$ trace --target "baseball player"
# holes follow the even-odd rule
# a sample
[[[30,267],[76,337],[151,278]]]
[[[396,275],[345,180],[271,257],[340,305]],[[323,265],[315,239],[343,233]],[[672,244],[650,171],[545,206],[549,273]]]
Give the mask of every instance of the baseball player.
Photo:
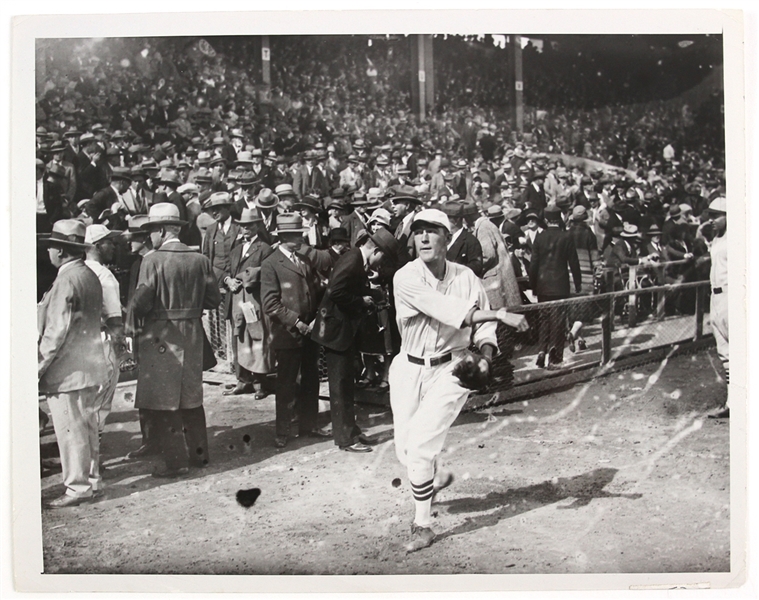
[[[525,318],[502,309],[491,312],[484,286],[469,268],[446,260],[446,250],[451,238],[451,227],[447,216],[437,209],[425,209],[415,215],[410,229],[417,258],[398,271],[394,278],[394,292],[398,326],[401,334],[401,352],[394,358],[389,375],[391,408],[393,413],[396,454],[407,470],[415,502],[415,515],[411,528],[411,540],[406,549],[411,552],[427,547],[434,541],[435,535],[431,528],[431,501],[435,493],[451,484],[453,476],[438,469],[438,462],[448,430],[460,412],[471,390],[485,388],[490,372],[490,362],[497,349],[495,321],[500,321],[521,331],[528,329]],[[482,354],[477,355],[467,351],[472,342]]]
[[[711,301],[710,318],[718,355],[724,367],[726,381],[729,385],[729,343],[728,320],[728,278],[727,263],[728,245],[726,231],[726,198],[717,198],[710,203],[708,210],[709,219],[699,227],[699,234],[707,240],[711,260],[710,281],[712,290]],[[728,396],[725,403],[708,416],[712,418],[729,418]]]

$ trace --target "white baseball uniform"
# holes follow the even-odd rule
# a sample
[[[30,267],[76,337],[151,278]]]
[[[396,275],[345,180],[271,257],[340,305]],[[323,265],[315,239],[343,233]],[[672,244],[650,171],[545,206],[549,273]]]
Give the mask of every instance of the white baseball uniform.
[[[729,342],[728,319],[728,299],[727,288],[728,282],[727,259],[728,252],[727,233],[719,237],[714,238],[710,245],[711,266],[710,279],[712,291],[710,317],[713,333],[715,337],[718,356],[723,364],[728,382],[729,384]]]
[[[460,385],[452,372],[472,340],[480,348],[485,342],[497,347],[495,323],[479,324],[472,333],[472,327],[461,327],[466,316],[474,307],[489,310],[488,298],[482,283],[468,267],[446,261],[446,274],[442,281],[436,279],[419,257],[402,268],[394,276],[394,292],[398,326],[401,334],[401,351],[394,359],[389,371],[390,399],[393,415],[396,452],[401,463],[407,467],[415,499],[421,501],[429,499],[432,495],[436,461],[443,448],[447,432],[462,408],[470,391]]]

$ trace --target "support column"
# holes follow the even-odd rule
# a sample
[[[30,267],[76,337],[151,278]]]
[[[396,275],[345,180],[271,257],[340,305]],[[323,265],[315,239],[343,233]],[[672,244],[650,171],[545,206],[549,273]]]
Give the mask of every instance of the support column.
[[[262,36],[261,41],[262,78],[262,82],[268,86],[271,82],[271,75],[270,66],[271,62],[270,57],[270,43],[269,36]]]
[[[411,46],[412,80],[411,84],[412,94],[412,111],[418,115],[421,122],[425,120],[427,112],[434,107],[434,79],[432,35],[413,35],[411,39]]]
[[[514,88],[515,92],[514,115],[514,124],[519,138],[522,138],[524,131],[523,81],[523,72],[521,36],[511,35],[512,45],[512,51],[514,70]]]

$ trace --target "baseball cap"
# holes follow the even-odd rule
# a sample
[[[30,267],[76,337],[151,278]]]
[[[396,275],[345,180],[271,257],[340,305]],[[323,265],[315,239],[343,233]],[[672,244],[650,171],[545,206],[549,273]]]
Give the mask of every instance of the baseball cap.
[[[121,232],[108,229],[105,225],[99,224],[94,224],[87,226],[85,234],[85,244],[94,244],[105,239],[112,239],[121,235]]]
[[[440,210],[436,209],[423,209],[415,214],[411,226],[411,231],[413,231],[419,227],[416,227],[417,223],[431,224],[445,228],[449,232],[451,232],[451,226],[448,216]]]

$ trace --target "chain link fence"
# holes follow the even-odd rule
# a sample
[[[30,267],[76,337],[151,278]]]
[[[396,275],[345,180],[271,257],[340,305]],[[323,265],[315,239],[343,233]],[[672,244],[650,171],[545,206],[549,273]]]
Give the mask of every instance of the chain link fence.
[[[498,329],[499,354],[493,362],[493,379],[487,393],[500,392],[502,400],[521,385],[544,381],[546,391],[557,385],[550,382],[569,373],[609,364],[620,359],[656,349],[699,340],[710,334],[707,318],[710,288],[708,280],[627,290],[526,305],[509,309],[513,312],[524,314],[531,326],[527,332],[519,333],[501,324]]]

